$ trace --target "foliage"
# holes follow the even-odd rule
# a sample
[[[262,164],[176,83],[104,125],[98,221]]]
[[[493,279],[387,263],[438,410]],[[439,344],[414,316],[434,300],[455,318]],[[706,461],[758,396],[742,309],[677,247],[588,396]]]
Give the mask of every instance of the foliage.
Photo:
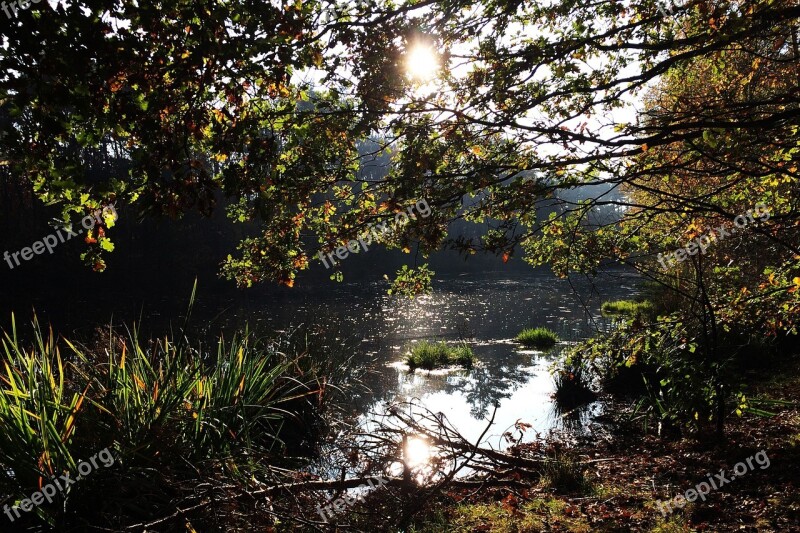
[[[306,385],[287,379],[292,362],[285,360],[245,332],[240,336],[234,336],[229,345],[220,339],[213,363],[203,363],[204,355],[186,344],[184,340],[159,339],[146,351],[135,330],[120,348],[111,343],[106,350],[107,362],[102,363],[75,345],[71,345],[75,356],[81,363],[81,375],[90,386],[91,398],[103,398],[103,403],[92,401],[100,411],[113,417],[116,436],[126,449],[135,449],[140,455],[163,454],[164,437],[169,434],[169,445],[195,459],[216,457],[252,447],[268,450],[277,444],[280,425],[285,417],[279,404],[308,391]]]
[[[595,271],[607,259],[629,261],[668,249],[720,220],[730,222],[748,202],[762,201],[783,218],[762,235],[771,248],[798,251],[791,243],[796,213],[791,207],[797,184],[798,126],[794,72],[800,59],[794,27],[800,15],[791,1],[681,5],[666,19],[654,0],[627,6],[610,0],[589,4],[570,0],[559,4],[484,2],[397,3],[381,0],[252,3],[169,0],[157,10],[121,3],[100,6],[90,2],[33,6],[2,22],[8,48],[0,61],[1,159],[6,169],[29,180],[38,199],[63,206],[64,217],[81,215],[109,201],[138,206],[141,212],[177,216],[193,208],[207,214],[224,195],[232,220],[260,224],[223,263],[223,275],[246,287],[268,279],[292,286],[298,272],[310,267],[317,248],[326,254],[356,238],[370,225],[388,220],[422,198],[434,208],[433,216],[415,219],[383,244],[427,254],[447,245],[468,255],[484,250],[508,260],[523,246],[527,262],[550,263],[558,274]],[[405,75],[404,62],[418,46],[429,47],[444,68],[425,86]],[[798,288],[796,265],[776,263],[759,308],[769,310],[769,288]],[[448,223],[457,218],[490,226],[484,236],[448,236]],[[613,111],[647,95],[646,107],[631,121]],[[591,184],[603,194],[584,202],[561,194]],[[371,173],[370,160],[388,158],[386,174]],[[796,295],[781,299],[782,312],[796,312]],[[303,81],[311,70],[320,74],[316,85]],[[536,28],[535,37],[508,28]],[[462,66],[451,69],[455,49]],[[77,76],[74,65],[91,65]],[[630,224],[615,224],[620,212]],[[620,188],[634,196],[613,195]]]
[[[740,381],[732,355],[719,360],[704,355],[697,339],[690,336],[689,331],[694,328],[679,322],[676,314],[659,318],[655,324],[645,326],[632,319],[620,321],[609,333],[581,343],[567,359],[581,359],[598,376],[606,389],[612,392],[619,391],[633,398],[637,404],[634,415],[644,423],[658,422],[677,428],[698,429],[717,419],[719,404],[725,405],[730,398],[739,397]],[[725,415],[734,410],[728,405]]]
[[[272,457],[276,463],[282,452],[281,426],[288,419],[300,423],[294,399],[319,395],[314,383],[293,374],[299,362],[288,359],[269,345],[258,341],[246,332],[226,343],[220,339],[214,364],[206,364],[204,351],[191,348],[185,339],[142,342],[134,329],[126,340],[112,333],[106,346],[96,350],[64,340],[71,353],[67,363],[62,362],[61,345],[52,333],[47,339],[34,320],[34,344],[28,348],[17,337],[15,328],[2,339],[6,374],[0,380],[0,420],[5,428],[0,439],[1,491],[22,499],[40,488],[47,479],[76,470],[76,463],[109,446],[120,457],[115,472],[96,473],[80,483],[79,491],[90,491],[110,475],[121,475],[136,484],[155,467],[162,477],[157,489],[150,487],[151,494],[179,490],[179,484],[214,465],[229,473],[228,481],[246,479],[269,468],[269,464],[258,465],[253,459]],[[38,506],[37,513],[51,524],[62,523],[63,514],[83,506],[80,500],[71,500],[68,493],[58,504]],[[132,507],[129,502],[121,504],[127,513],[141,513]]]
[[[65,381],[66,375],[60,352],[52,332],[46,338],[35,319],[35,341],[33,347],[25,348],[17,338],[16,324],[2,339],[5,373],[0,391],[0,422],[4,428],[0,435],[0,462],[3,468],[3,487],[10,487],[14,494],[24,497],[49,479],[66,471],[75,472],[78,460],[85,458],[101,449],[80,449],[74,445],[74,435],[86,392],[74,392]],[[37,514],[45,516],[44,510],[37,509]]]
[[[545,349],[554,346],[558,341],[558,335],[553,331],[545,327],[539,327],[535,328],[529,328],[522,331],[517,335],[516,340],[525,346]]]
[[[458,365],[470,369],[474,366],[475,358],[472,350],[468,345],[464,343],[457,346],[452,346],[443,341],[437,343],[425,341],[412,345],[410,351],[406,358],[406,362],[410,369],[421,368],[428,370],[454,365]]]
[[[244,287],[271,280],[291,287],[320,251],[327,254],[361,236],[368,227],[400,220],[408,207],[424,199],[433,211],[397,227],[380,244],[425,257],[442,248],[494,254],[506,262],[519,253],[532,265],[549,265],[558,276],[597,272],[611,260],[630,266],[675,294],[680,306],[648,332],[633,330],[613,352],[630,352],[612,365],[638,358],[647,364],[648,412],[674,419],[715,417],[720,432],[735,388],[722,339],[738,329],[774,337],[797,332],[800,319],[800,173],[800,96],[797,91],[799,9],[791,0],[682,4],[666,19],[657,1],[625,3],[459,1],[396,3],[390,0],[245,2],[166,0],[157,11],[128,3],[102,4],[80,0],[67,5],[42,3],[2,20],[5,52],[0,59],[0,160],[4,172],[29,182],[31,193],[42,202],[61,206],[65,222],[111,203],[147,214],[178,216],[193,209],[207,215],[223,197],[231,220],[253,225],[222,265],[222,275]],[[410,296],[430,291],[432,273],[425,264],[398,270],[390,293]],[[443,67],[425,84],[406,76],[404,64],[416,47],[427,47]],[[101,224],[102,240],[89,235],[84,260],[102,269],[101,252],[112,249],[110,228]],[[450,234],[454,220],[475,223],[485,230]],[[683,261],[661,264],[665,254],[680,253]],[[693,241],[706,238],[703,251],[688,252]],[[757,205],[768,209],[769,216],[753,215]],[[373,172],[376,158],[386,169]]]
[[[432,276],[436,273],[428,269],[428,265],[426,264],[414,269],[409,269],[407,265],[403,265],[401,269],[397,271],[396,277],[391,283],[391,287],[388,291],[388,295],[404,295],[410,298],[420,294],[429,294],[432,289]]]

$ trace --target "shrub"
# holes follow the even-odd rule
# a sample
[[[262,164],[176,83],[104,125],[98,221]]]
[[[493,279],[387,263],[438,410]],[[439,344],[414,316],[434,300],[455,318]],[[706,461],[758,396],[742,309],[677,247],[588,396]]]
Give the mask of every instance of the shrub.
[[[720,397],[718,383],[724,383],[725,400],[736,394],[740,387],[734,366],[727,356],[716,362],[702,356],[702,346],[690,327],[680,321],[676,315],[662,315],[656,322],[645,324],[631,318],[618,321],[612,329],[598,337],[584,341],[573,349],[573,356],[588,363],[606,391],[632,397],[635,403],[633,416],[647,427],[655,423],[659,428],[688,429],[695,430],[713,420]]]
[[[556,333],[548,328],[540,327],[536,328],[529,328],[524,330],[517,335],[516,340],[525,346],[539,348],[549,348],[555,345],[559,339]]]
[[[475,361],[475,357],[473,352],[469,346],[465,344],[454,346],[449,345],[445,342],[434,343],[427,341],[423,341],[411,347],[410,352],[405,359],[410,369],[421,368],[428,370],[454,365],[458,365],[469,369],[473,367]]]

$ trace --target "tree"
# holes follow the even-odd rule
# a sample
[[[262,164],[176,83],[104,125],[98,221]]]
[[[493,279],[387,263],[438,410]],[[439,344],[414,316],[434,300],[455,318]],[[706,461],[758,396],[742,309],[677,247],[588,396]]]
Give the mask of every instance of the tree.
[[[796,70],[798,60],[796,24],[800,9],[790,2],[692,2],[677,7],[670,18],[651,0],[639,4],[562,2],[556,5],[514,1],[426,1],[400,4],[372,0],[337,3],[313,2],[252,5],[246,2],[221,5],[172,0],[156,11],[118,4],[109,9],[86,1],[52,12],[46,7],[21,12],[11,25],[0,94],[12,124],[2,141],[3,152],[17,172],[27,174],[42,200],[62,203],[66,214],[92,208],[102,201],[138,202],[142,209],[175,215],[191,208],[212,209],[218,189],[231,200],[230,215],[236,220],[261,220],[263,231],[241,243],[239,254],[227,260],[222,271],[245,286],[271,278],[290,285],[318,249],[327,253],[357,237],[369,224],[387,219],[422,198],[435,208],[434,216],[412,222],[387,243],[426,254],[447,245],[469,253],[489,251],[510,259],[522,243],[531,262],[552,262],[559,272],[594,269],[606,258],[629,258],[619,231],[597,232],[586,221],[598,207],[634,208],[640,221],[659,214],[736,216],[730,205],[672,188],[655,189],[645,180],[669,177],[670,165],[646,157],[676,146],[717,146],[740,159],[764,148],[797,158],[798,87],[769,73]],[[729,69],[728,59],[744,79],[752,72],[760,91],[714,93],[717,79],[708,84],[709,106],[651,107],[648,113],[620,118],[618,111],[659,81]],[[590,184],[649,191],[650,204],[605,196],[575,205],[558,192]],[[85,179],[87,150],[105,154],[110,148],[127,161],[127,175],[90,183]],[[435,81],[420,83],[407,77],[404,62],[414,47],[430,47],[444,65]],[[750,178],[770,174],[790,188],[798,177],[792,166],[728,163]],[[448,238],[447,223],[457,217],[491,225],[483,240]],[[365,158],[389,152],[392,159],[385,177],[361,174]],[[543,200],[556,203],[559,214],[548,220],[536,220],[536,210]],[[700,150],[693,156],[712,173],[714,155]],[[379,143],[371,153],[357,150],[368,138]],[[318,71],[316,87],[297,80]],[[729,174],[720,176],[719,189],[730,190]],[[73,65],[88,66],[79,76]]]

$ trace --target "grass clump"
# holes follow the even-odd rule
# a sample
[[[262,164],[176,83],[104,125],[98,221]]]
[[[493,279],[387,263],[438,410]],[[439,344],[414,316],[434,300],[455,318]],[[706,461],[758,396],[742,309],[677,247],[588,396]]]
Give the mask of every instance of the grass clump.
[[[105,448],[114,458],[112,467],[97,469],[75,486],[78,496],[60,494],[19,519],[20,530],[39,530],[44,523],[59,531],[82,531],[85,523],[106,524],[112,515],[123,530],[127,525],[157,520],[176,511],[168,502],[192,496],[199,483],[223,475],[233,494],[249,487],[244,480],[263,474],[282,462],[284,427],[303,424],[305,412],[312,412],[322,394],[316,378],[299,372],[306,359],[284,355],[274,344],[255,338],[247,330],[227,341],[220,338],[213,352],[181,335],[156,339],[141,339],[135,327],[124,337],[110,329],[104,340],[83,345],[42,329],[34,317],[32,341],[19,340],[13,316],[11,329],[0,333],[0,460],[0,495],[9,502],[19,501],[66,472],[74,477],[80,463]],[[107,497],[112,487],[147,493],[140,498]],[[202,522],[218,517],[201,508],[185,520]],[[234,520],[246,510],[239,507],[225,517]]]
[[[516,340],[527,347],[542,348],[549,348],[555,345],[559,339],[557,334],[553,331],[547,328],[541,327],[536,328],[529,328],[524,330],[517,335]]]
[[[545,462],[543,464],[541,481],[544,486],[554,490],[559,493],[570,494],[590,494],[594,492],[594,486],[586,475],[585,466],[569,454],[557,452]]]
[[[411,347],[410,352],[405,359],[410,369],[420,368],[428,370],[455,365],[470,369],[474,366],[475,358],[473,351],[468,345],[464,344],[456,346],[452,346],[443,341],[436,343],[427,341],[423,341]]]
[[[648,317],[653,315],[654,311],[654,305],[649,301],[643,301],[639,302],[630,300],[617,300],[604,302],[601,307],[601,311],[604,316],[617,316],[640,317]]]
[[[554,382],[555,390],[553,397],[559,407],[564,410],[569,410],[590,402],[594,401],[597,396],[591,389],[591,378],[582,360],[576,357],[572,359],[568,358],[562,364],[555,372],[554,377]]]

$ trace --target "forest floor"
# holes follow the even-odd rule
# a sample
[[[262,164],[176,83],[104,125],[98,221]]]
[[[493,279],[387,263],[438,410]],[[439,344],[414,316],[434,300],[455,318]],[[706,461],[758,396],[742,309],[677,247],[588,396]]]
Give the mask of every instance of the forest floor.
[[[613,406],[609,411],[610,424],[586,437],[554,436],[545,444],[529,444],[518,447],[519,454],[526,455],[526,446],[540,453],[543,446],[583,464],[582,478],[576,481],[574,472],[557,472],[525,489],[494,488],[478,491],[450,490],[418,515],[412,530],[418,532],[437,532],[636,531],[663,532],[704,531],[771,532],[800,531],[800,378],[800,361],[792,361],[786,368],[755,372],[747,377],[750,384],[747,397],[792,402],[779,409],[772,408],[773,416],[744,415],[730,418],[726,426],[726,440],[720,444],[713,436],[695,436],[669,440],[645,432],[630,423],[623,406]],[[724,485],[710,490],[705,502],[697,500],[664,515],[659,509],[657,500],[667,500],[708,481],[709,475]],[[769,460],[751,461],[752,468],[725,483],[714,475],[723,471],[723,478],[731,478],[735,465],[763,450]],[[563,490],[571,484],[573,491]]]

